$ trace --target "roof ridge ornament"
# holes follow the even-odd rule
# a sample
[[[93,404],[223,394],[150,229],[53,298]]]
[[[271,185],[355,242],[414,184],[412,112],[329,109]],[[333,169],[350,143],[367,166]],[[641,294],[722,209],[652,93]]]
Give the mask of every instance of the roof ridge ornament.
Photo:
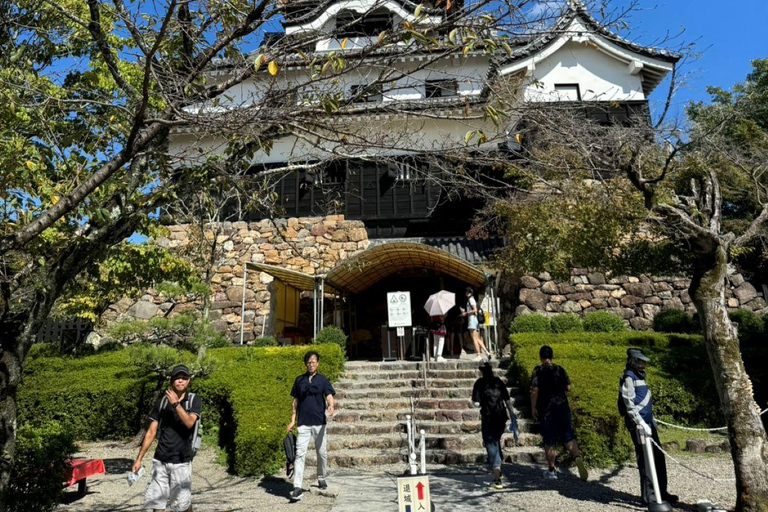
[[[569,5],[569,9],[574,11],[585,10],[586,10],[586,7],[583,1],[584,0],[568,0]]]

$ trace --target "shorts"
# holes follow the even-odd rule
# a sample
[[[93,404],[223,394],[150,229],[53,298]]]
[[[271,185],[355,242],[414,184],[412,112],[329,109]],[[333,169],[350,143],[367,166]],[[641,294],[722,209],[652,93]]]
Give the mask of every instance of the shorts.
[[[472,315],[468,317],[468,330],[472,331],[478,329],[478,325],[479,323],[476,315]]]
[[[145,495],[145,509],[167,509],[177,512],[185,511],[191,507],[191,462],[181,463],[165,463],[153,458],[151,477]]]
[[[561,442],[567,443],[575,439],[572,426],[571,413],[570,409],[567,404],[556,406],[551,406],[542,417],[540,415],[540,423],[544,446],[553,446]]]

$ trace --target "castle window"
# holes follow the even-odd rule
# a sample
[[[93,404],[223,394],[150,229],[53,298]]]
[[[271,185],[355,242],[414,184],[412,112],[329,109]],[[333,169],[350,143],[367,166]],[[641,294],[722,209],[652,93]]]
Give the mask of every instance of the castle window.
[[[562,101],[581,101],[580,89],[578,84],[555,84],[554,88],[559,100]]]
[[[458,85],[456,80],[427,80],[425,83],[425,98],[429,99],[434,98],[449,97],[453,97],[457,95]]]
[[[353,103],[374,103],[381,102],[383,98],[382,89],[382,83],[367,85],[369,84],[352,85],[350,89],[350,97]]]
[[[353,11],[347,10],[339,12],[336,18],[337,37],[377,37],[382,31],[392,29],[393,25],[392,13],[385,9],[376,9],[367,13],[361,14]]]

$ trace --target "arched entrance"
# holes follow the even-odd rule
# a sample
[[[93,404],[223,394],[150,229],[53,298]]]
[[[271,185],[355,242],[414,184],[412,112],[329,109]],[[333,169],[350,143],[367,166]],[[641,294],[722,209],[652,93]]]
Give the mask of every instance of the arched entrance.
[[[444,250],[417,243],[398,242],[379,245],[341,262],[325,275],[312,276],[266,264],[249,264],[248,267],[268,273],[281,282],[272,289],[272,324],[278,336],[299,323],[299,291],[312,292],[314,300],[310,303],[314,320],[312,328],[315,332],[330,322],[342,327],[349,337],[349,354],[351,358],[377,359],[382,357],[381,347],[385,337],[393,335],[387,325],[387,292],[410,291],[413,327],[407,334],[408,341],[417,341],[426,332],[430,319],[422,308],[429,295],[443,289],[456,293],[456,305],[464,307],[464,288],[470,285],[480,293],[486,286],[486,275],[479,268]],[[486,311],[490,315],[496,316],[494,311]],[[297,304],[286,304],[294,300]]]

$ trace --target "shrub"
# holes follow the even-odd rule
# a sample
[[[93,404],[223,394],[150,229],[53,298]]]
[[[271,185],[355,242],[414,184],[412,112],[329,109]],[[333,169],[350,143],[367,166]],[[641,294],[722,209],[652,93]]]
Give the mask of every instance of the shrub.
[[[741,343],[753,343],[761,341],[765,335],[765,326],[763,319],[750,310],[743,309],[739,309],[729,313],[729,317],[732,322],[738,323],[738,335]]]
[[[701,330],[694,323],[692,316],[684,311],[676,309],[667,309],[658,313],[653,320],[653,328],[656,332],[679,333],[693,333]]]
[[[631,346],[641,346],[651,359],[648,371],[648,379],[654,398],[654,412],[657,417],[680,424],[698,424],[719,425],[724,421],[718,411],[717,395],[710,372],[702,372],[701,368],[710,368],[701,336],[628,331],[619,333],[607,333],[575,332],[545,335],[533,333],[510,335],[513,348],[513,360],[509,376],[512,382],[527,391],[531,371],[539,362],[538,350],[543,343],[552,346],[556,363],[562,365],[568,373],[574,386],[569,398],[573,415],[574,430],[585,457],[590,464],[599,465],[619,463],[631,457],[632,444],[616,405],[619,379],[626,362],[626,349]]]
[[[550,318],[550,328],[553,333],[576,332],[584,330],[579,317],[573,314],[559,314]]]
[[[313,344],[336,344],[340,346],[343,354],[346,354],[347,337],[341,328],[333,326],[327,326],[322,329],[312,341]]]
[[[196,326],[192,338],[192,344],[194,347],[221,348],[230,346],[231,342],[223,332],[215,330],[208,320],[201,320]]]
[[[278,346],[278,343],[275,337],[271,336],[263,336],[265,337],[260,337],[253,340],[252,345],[254,347],[263,347]]]
[[[40,357],[54,357],[59,355],[58,348],[54,345],[50,343],[34,343],[30,348],[27,357],[29,360],[34,359]]]
[[[113,342],[109,342],[99,345],[97,352],[99,353],[103,353],[117,351],[122,350],[126,347],[120,343],[112,341]]]
[[[534,314],[519,315],[515,317],[510,327],[510,333],[516,333],[541,332],[550,332],[550,319],[543,315],[534,313]]]
[[[119,439],[135,435],[141,428],[141,411],[148,412],[156,385],[155,378],[132,364],[128,349],[114,352],[106,352],[80,358],[63,356],[51,357],[38,357],[27,362],[24,369],[24,385],[19,387],[18,394],[20,423],[27,423],[33,426],[39,426],[50,420],[58,421],[80,440]]]
[[[56,510],[63,491],[62,482],[66,481],[67,464],[75,450],[73,433],[57,422],[48,422],[36,428],[30,425],[22,425],[17,431],[16,450],[11,468],[11,476],[7,494],[7,512],[20,512],[35,511],[44,512]]]
[[[584,330],[590,332],[618,332],[627,330],[627,326],[621,318],[611,313],[603,311],[595,311],[584,316],[583,323]]]

